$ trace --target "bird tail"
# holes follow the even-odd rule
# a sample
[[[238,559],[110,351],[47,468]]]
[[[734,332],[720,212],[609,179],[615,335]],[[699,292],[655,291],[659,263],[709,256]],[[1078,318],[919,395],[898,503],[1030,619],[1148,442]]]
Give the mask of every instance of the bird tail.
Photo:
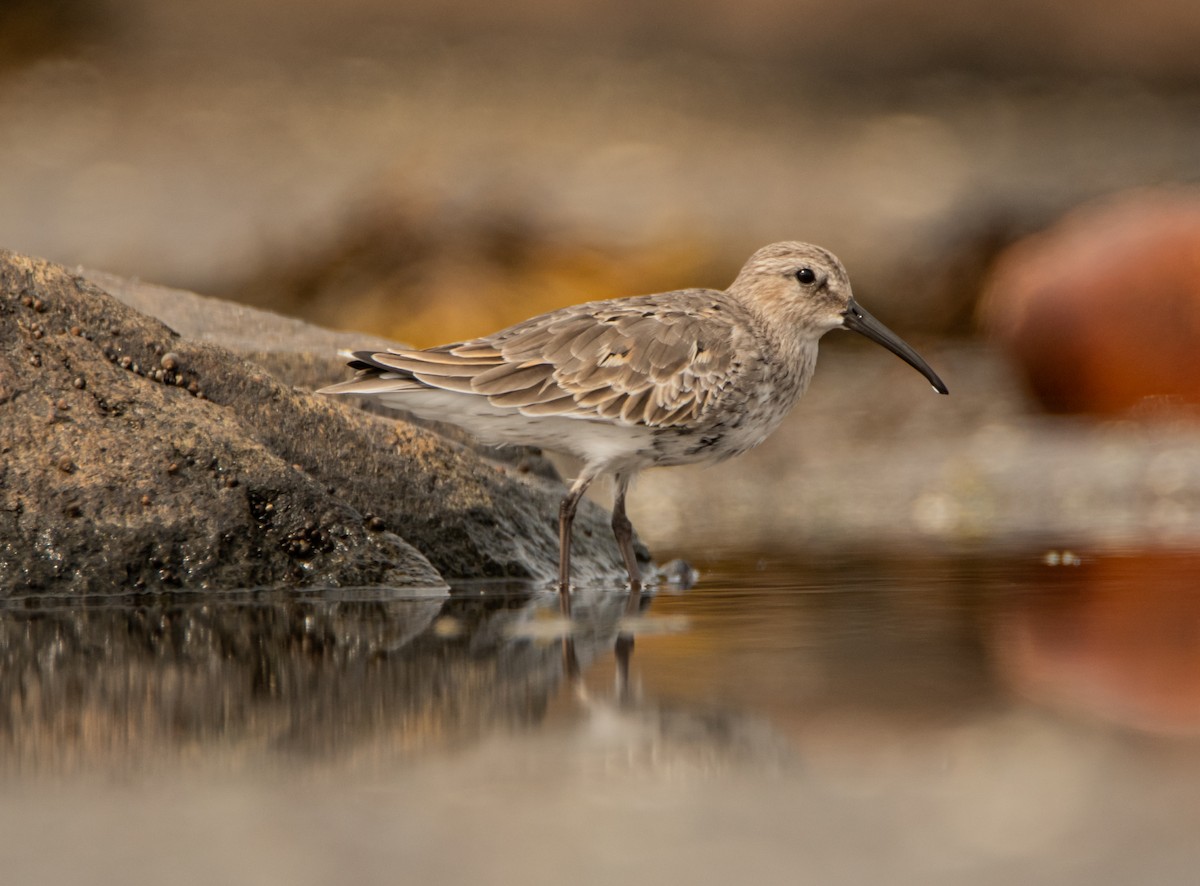
[[[371,351],[358,351],[356,352],[339,352],[341,356],[352,358],[347,366],[356,370],[355,378],[318,389],[315,393],[333,395],[369,395],[385,393],[401,393],[407,391],[424,389],[425,385],[415,379],[412,373],[383,365],[376,361]]]

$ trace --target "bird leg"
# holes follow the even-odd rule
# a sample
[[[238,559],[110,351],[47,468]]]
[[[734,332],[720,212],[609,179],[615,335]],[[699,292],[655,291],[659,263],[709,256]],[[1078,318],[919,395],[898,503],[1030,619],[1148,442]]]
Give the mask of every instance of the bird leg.
[[[593,475],[584,473],[576,480],[560,505],[559,524],[560,557],[559,566],[559,581],[560,603],[563,614],[570,617],[570,550],[572,525],[579,502],[593,479]]]
[[[633,530],[632,524],[626,515],[625,500],[631,477],[627,474],[618,474],[615,479],[616,488],[612,518],[612,528],[628,574],[632,593],[635,597],[640,593],[642,585],[641,575],[632,544]]]

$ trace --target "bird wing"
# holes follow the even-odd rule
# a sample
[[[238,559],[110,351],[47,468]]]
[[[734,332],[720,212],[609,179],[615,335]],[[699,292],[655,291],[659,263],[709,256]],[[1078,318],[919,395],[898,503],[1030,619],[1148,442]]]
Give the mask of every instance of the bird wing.
[[[358,379],[336,387],[347,393],[374,393],[428,387],[483,396],[496,406],[514,408],[527,415],[576,417],[663,428],[695,422],[741,370],[746,352],[746,325],[734,321],[739,309],[719,293],[705,290],[686,290],[668,294],[590,303],[541,315],[485,337],[424,350],[397,349],[382,353],[355,353]]]

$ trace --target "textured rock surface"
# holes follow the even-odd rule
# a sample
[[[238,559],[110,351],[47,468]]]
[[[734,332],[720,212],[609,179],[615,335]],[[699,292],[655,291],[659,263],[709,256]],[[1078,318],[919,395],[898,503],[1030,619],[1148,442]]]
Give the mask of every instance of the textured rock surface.
[[[442,586],[442,577],[501,575],[548,577],[556,559],[554,524],[561,486],[486,462],[478,454],[424,429],[384,420],[290,387],[264,369],[212,344],[192,341],[121,303],[88,281],[53,264],[0,252],[0,591],[102,592],[118,588],[207,588],[332,585]],[[617,573],[617,553],[604,532],[601,509],[588,508],[578,535],[580,576]],[[253,341],[271,341],[272,315],[232,311],[235,326]],[[293,355],[280,362],[316,376],[335,371],[331,355],[307,359]],[[223,303],[203,299],[193,316],[219,327]],[[155,290],[165,305],[187,300],[176,292]]]

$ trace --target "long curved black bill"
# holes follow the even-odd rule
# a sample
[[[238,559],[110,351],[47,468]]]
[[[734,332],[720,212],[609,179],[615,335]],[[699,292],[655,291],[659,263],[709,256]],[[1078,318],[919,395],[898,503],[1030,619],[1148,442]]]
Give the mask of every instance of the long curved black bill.
[[[948,389],[931,367],[924,361],[916,351],[855,302],[851,301],[850,305],[843,313],[843,324],[844,328],[854,331],[881,345],[902,359],[926,377],[937,392],[944,395],[948,393]]]

